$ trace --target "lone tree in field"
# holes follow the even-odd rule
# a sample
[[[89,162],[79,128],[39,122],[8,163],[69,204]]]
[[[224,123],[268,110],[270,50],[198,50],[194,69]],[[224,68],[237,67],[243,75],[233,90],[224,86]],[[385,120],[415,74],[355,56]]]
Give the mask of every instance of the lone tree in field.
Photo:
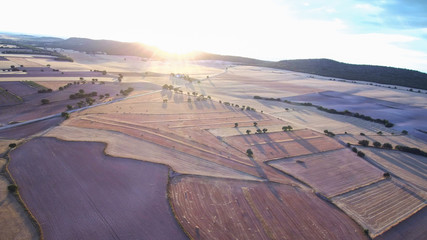
[[[251,149],[247,149],[247,151],[246,152],[249,157],[253,157],[253,153]]]
[[[253,126],[256,127],[257,127],[257,122],[253,122]]]
[[[248,129],[247,131],[246,129],[246,133],[249,135],[251,132],[252,131]]]
[[[238,127],[238,123],[235,123],[234,126],[236,129]]]
[[[51,102],[47,99],[41,99],[42,106],[43,105],[48,104]]]

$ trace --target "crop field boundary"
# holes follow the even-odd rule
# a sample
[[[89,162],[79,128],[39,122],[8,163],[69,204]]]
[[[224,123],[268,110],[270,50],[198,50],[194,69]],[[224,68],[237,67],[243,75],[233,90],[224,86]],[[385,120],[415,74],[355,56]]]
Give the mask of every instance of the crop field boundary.
[[[255,182],[261,182],[264,180],[260,177],[232,168],[225,166],[224,167],[230,169],[243,175],[249,176],[258,180],[253,180],[227,177],[211,176],[192,174],[176,172],[172,167],[167,164],[163,163],[150,161],[145,159],[138,159],[130,157],[126,157],[118,155],[109,154],[107,151],[109,144],[103,141],[79,140],[68,140],[64,138],[57,136],[40,136],[47,138],[54,138],[62,141],[73,142],[96,142],[105,144],[105,149],[104,147],[103,153],[107,156],[118,158],[126,158],[131,159],[136,161],[140,161],[148,163],[157,164],[167,166],[175,172],[181,175],[187,175],[207,177],[232,180],[237,180]],[[111,130],[101,130],[115,134],[122,135],[126,137],[132,138],[138,141],[141,141],[156,145],[162,148],[170,150],[168,147],[151,142],[135,137],[117,131]],[[205,158],[196,157],[201,161],[207,162],[219,165],[220,164],[204,159]],[[193,157],[194,156],[185,152],[180,152],[181,154],[186,155]],[[53,126],[49,131],[55,128]]]
[[[186,143],[179,140],[179,139],[167,136],[168,134],[164,133],[157,133],[153,131],[153,129],[145,126],[130,122],[118,121],[111,120],[107,119],[92,119],[85,117],[86,118],[81,118],[82,120],[98,122],[102,124],[116,126],[140,131],[162,138],[164,138],[175,143],[183,145],[187,147],[196,149],[203,152],[210,154],[214,156],[218,156],[236,163],[246,165],[244,166],[253,167],[249,164],[235,159],[227,158],[227,156],[219,154],[203,148],[191,145],[190,143]],[[188,140],[197,145],[202,145],[207,146],[193,140]],[[179,138],[183,138],[173,133],[169,133],[169,136],[173,134]],[[184,151],[179,150],[175,148],[175,151],[184,152]],[[160,145],[160,144],[153,142],[149,141],[147,142],[154,143]],[[196,157],[198,156],[187,153],[188,154]],[[106,122],[110,120],[112,122]]]
[[[40,224],[26,204],[19,193],[19,187],[16,183],[15,179],[13,177],[8,168],[10,161],[11,161],[9,153],[10,153],[10,150],[8,150],[4,157],[5,158],[7,162],[5,168],[5,176],[11,183],[16,185],[18,186],[17,192],[13,194],[18,202],[27,214],[31,222],[35,228],[38,234],[39,234],[40,240],[44,240],[44,235]],[[23,142],[19,143],[18,144],[15,148],[15,150],[18,146],[23,144]]]

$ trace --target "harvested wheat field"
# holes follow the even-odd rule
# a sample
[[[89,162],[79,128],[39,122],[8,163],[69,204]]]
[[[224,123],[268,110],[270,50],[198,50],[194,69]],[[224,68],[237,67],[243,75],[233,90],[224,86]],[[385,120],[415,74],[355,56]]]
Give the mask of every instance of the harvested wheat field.
[[[10,184],[8,180],[1,175],[0,176],[0,239],[5,240],[11,239],[18,240],[34,240],[39,239],[37,231],[35,227],[31,221],[28,215],[17,201],[15,197],[7,190],[7,186]],[[0,169],[2,169],[6,163],[5,159],[0,158]]]
[[[266,133],[235,136],[233,136],[222,138],[225,142],[244,152],[248,149],[252,149],[255,160],[263,161],[279,159],[283,158],[309,154],[332,150],[340,149],[344,147],[331,138],[321,134],[308,130],[296,130],[298,131]]]
[[[368,158],[374,161],[389,172],[406,181],[406,182],[414,185],[427,192],[427,158],[422,156],[412,154],[398,151],[394,150],[390,150],[373,148],[361,148]]]
[[[325,202],[312,193],[289,185],[250,182],[187,176],[180,176],[172,179],[169,190],[172,204],[179,221],[189,235],[194,239],[367,239],[360,227],[343,213],[331,205]]]
[[[166,188],[168,181],[168,166],[108,156],[102,154],[106,144],[86,142],[67,142],[51,138],[36,138],[24,144],[10,154],[11,159],[9,169],[19,187],[21,196],[30,210],[39,222],[45,239],[139,239],[143,238],[154,239],[183,239],[187,238],[175,220],[166,197]]]
[[[118,157],[131,158],[145,161],[165,164],[171,167],[174,171],[185,174],[204,175],[225,178],[256,180],[260,180],[258,177],[209,161],[167,148],[140,139],[117,132],[85,128],[80,128],[68,126],[59,126],[46,133],[45,136],[54,137],[65,140],[72,141],[86,141],[103,142],[107,143],[106,153],[113,156]]]
[[[388,179],[344,194],[333,198],[332,201],[365,229],[369,230],[369,235],[374,238],[412,215],[421,209],[426,205],[426,195],[396,180],[388,180]]]
[[[269,165],[276,168],[301,180],[313,187],[317,191],[329,197],[347,192],[359,187],[364,186],[383,179],[383,172],[364,160],[348,149],[342,149],[338,150],[304,156],[283,159],[268,162]]]

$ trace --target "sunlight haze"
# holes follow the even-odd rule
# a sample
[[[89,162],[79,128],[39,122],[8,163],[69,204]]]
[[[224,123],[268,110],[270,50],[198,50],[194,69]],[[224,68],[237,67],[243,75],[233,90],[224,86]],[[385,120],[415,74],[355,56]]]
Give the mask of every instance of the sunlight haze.
[[[0,17],[2,24],[0,31],[55,36],[66,38],[71,37],[82,37],[144,43],[175,53],[184,53],[196,50],[228,55],[235,55],[275,61],[287,59],[316,58],[328,58],[349,63],[381,65],[413,69],[427,72],[427,21],[425,16],[426,4],[421,1],[336,1],[277,1],[273,0],[261,1],[197,1],[193,0],[173,1],[168,0],[152,1],[84,1],[60,2],[51,0],[31,1],[26,0],[20,2],[19,16],[15,11],[3,11]]]

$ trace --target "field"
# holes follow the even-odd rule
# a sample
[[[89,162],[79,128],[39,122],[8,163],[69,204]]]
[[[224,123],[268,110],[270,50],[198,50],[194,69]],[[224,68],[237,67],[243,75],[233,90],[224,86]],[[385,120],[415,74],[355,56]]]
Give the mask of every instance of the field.
[[[305,182],[311,186],[316,190],[330,198],[336,195],[341,194],[383,179],[383,172],[359,157],[349,149],[341,149],[339,150],[304,156],[289,158],[268,162],[268,164]]]
[[[18,104],[22,102],[22,99],[19,97],[7,91],[7,89],[4,89],[0,87],[0,107],[8,106],[13,105],[14,105]]]
[[[331,205],[319,200],[313,193],[304,191],[300,189],[285,185],[223,180],[198,177],[183,177],[175,177],[171,183],[170,189],[173,207],[177,214],[180,223],[193,239],[328,239],[362,239],[366,238],[359,227],[347,216]]]
[[[168,168],[165,166],[126,159],[122,159],[106,156],[102,152],[105,145],[100,143],[78,142],[66,142],[50,138],[36,138],[11,153],[11,160],[9,169],[20,187],[20,193],[30,210],[40,223],[45,239],[140,239],[141,237],[155,239],[186,239],[185,235],[176,222],[166,199],[166,186],[168,182]]]
[[[370,148],[360,148],[366,155],[370,159],[374,161],[389,172],[404,180],[408,183],[412,184],[425,191],[427,191],[427,161],[426,157],[416,155],[397,151],[386,150],[382,149]]]
[[[24,210],[13,195],[6,189],[9,184],[7,179],[0,175],[0,235],[0,239],[30,240],[34,240],[38,239],[38,234],[34,226],[28,217]],[[3,168],[7,160],[0,158],[0,169],[4,169]]]
[[[22,97],[27,95],[31,95],[32,94],[37,93],[38,89],[30,87],[22,82],[0,82],[0,87],[4,89],[9,91],[9,92],[14,94],[14,95]]]
[[[60,116],[55,118],[49,119],[33,123],[27,124],[12,128],[8,128],[0,130],[0,138],[19,139],[27,137],[32,135],[46,130],[52,127],[59,125],[63,120]]]
[[[334,203],[350,216],[358,222],[363,228],[368,229],[371,237],[376,237],[410,216],[425,206],[426,202],[425,194],[419,195],[417,191],[406,185],[396,180],[385,180],[336,197],[332,199]]]
[[[246,152],[247,149],[252,149],[255,160],[264,161],[273,160],[283,158],[316,153],[343,148],[344,147],[329,137],[314,132],[309,130],[297,130],[299,131],[283,132],[278,132],[262,134],[256,134],[225,137],[224,141],[243,152]]]
[[[136,138],[120,133],[109,131],[65,126],[61,126],[53,129],[44,135],[46,136],[55,137],[65,140],[72,141],[88,141],[103,142],[107,143],[106,153],[113,156],[118,157],[130,158],[169,165],[174,171],[185,174],[204,175],[225,178],[259,180],[259,178],[221,165],[182,153]]]
[[[424,125],[424,113],[427,106],[426,95],[407,91],[399,86],[395,89],[369,85],[363,82],[338,80],[302,73],[211,60],[195,61],[182,60],[158,61],[131,56],[117,56],[93,54],[57,49],[61,53],[72,57],[75,62],[61,62],[47,56],[5,55],[10,61],[0,61],[0,66],[24,65],[25,73],[0,72],[0,88],[10,90],[0,95],[0,124],[9,126],[0,130],[0,149],[4,154],[12,141],[20,144],[11,152],[9,169],[19,188],[19,193],[41,227],[45,239],[326,239],[367,239],[365,228],[371,237],[380,239],[422,238],[424,231],[427,180],[425,158],[392,150],[356,147],[367,154],[363,160],[344,145],[348,142],[354,144],[363,139],[419,148],[427,151]],[[399,125],[392,128],[353,117],[327,113],[312,107],[285,103],[276,99],[291,99],[297,101],[318,103],[338,109],[344,108],[386,118]],[[22,206],[1,215],[5,205],[0,205],[0,224],[7,224],[7,239],[13,239],[27,216]],[[27,121],[60,113],[69,109],[69,118],[55,117],[22,126],[12,126],[13,122]],[[86,98],[69,99],[80,90],[98,93],[92,106],[86,103]],[[49,93],[39,93],[24,79],[54,90]],[[192,81],[172,77],[171,73],[188,74]],[[26,228],[25,239],[31,238],[31,228]],[[130,87],[134,89],[128,96],[121,91]],[[173,85],[174,90],[161,89],[164,84]],[[324,130],[332,131],[336,137],[325,136]],[[271,100],[254,99],[255,95],[275,99]],[[283,131],[282,126],[293,126],[293,131]],[[41,99],[48,99],[51,103],[42,105]],[[403,129],[409,130],[409,135],[400,135]],[[383,172],[390,172],[392,178],[384,177]],[[122,83],[116,80],[119,74],[123,75]],[[254,156],[248,156],[247,149],[251,149]],[[68,82],[73,85],[61,90]],[[92,78],[97,78],[98,82],[91,84]],[[267,133],[255,133],[265,128]],[[99,97],[108,93],[110,97]]]

